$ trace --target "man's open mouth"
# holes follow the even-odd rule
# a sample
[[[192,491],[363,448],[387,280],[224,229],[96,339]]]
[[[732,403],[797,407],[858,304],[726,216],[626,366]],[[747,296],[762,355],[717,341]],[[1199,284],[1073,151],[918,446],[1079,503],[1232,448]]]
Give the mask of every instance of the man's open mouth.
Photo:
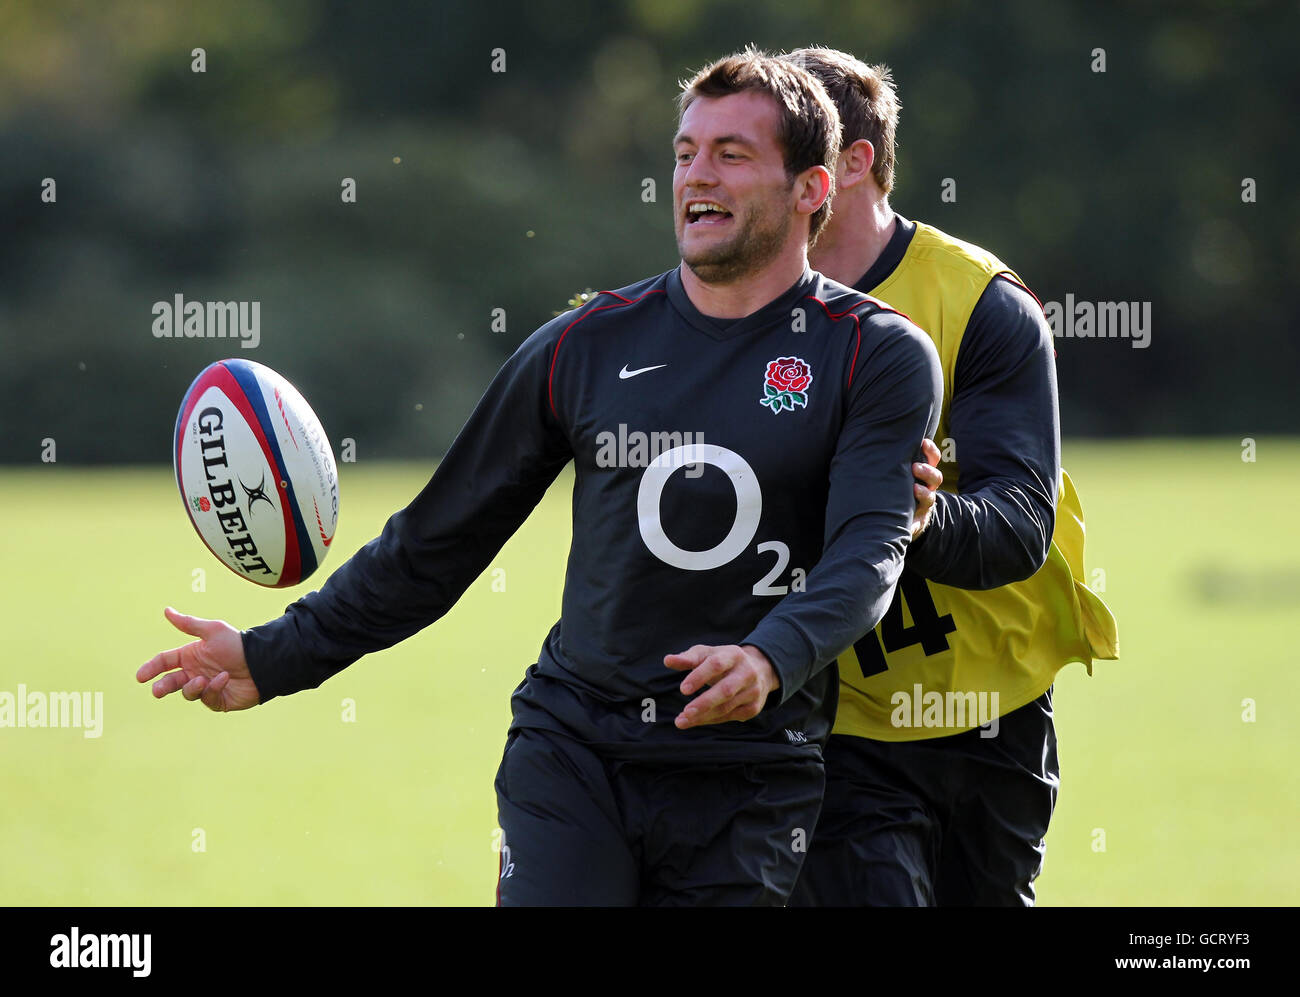
[[[698,201],[687,206],[686,213],[687,225],[703,223],[715,223],[731,218],[732,214],[719,204],[709,201]]]

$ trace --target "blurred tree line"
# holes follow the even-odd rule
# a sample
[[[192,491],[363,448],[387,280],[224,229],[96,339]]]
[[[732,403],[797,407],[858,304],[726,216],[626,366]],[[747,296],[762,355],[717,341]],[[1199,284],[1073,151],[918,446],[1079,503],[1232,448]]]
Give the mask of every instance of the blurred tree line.
[[[168,462],[176,408],[191,378],[211,360],[238,355],[278,368],[308,396],[336,446],[351,437],[359,459],[440,455],[503,358],[580,289],[619,286],[673,267],[670,147],[677,79],[748,41],[773,50],[823,42],[893,66],[903,106],[895,209],[999,253],[1043,299],[1151,302],[1151,347],[1135,350],[1129,340],[1058,339],[1062,424],[1065,435],[1295,432],[1296,317],[1288,292],[1300,265],[1300,198],[1295,189],[1296,5],[1205,1],[1178,4],[839,2],[832,0],[491,0],[470,4],[255,0],[180,6],[158,0],[8,0],[0,12],[0,462],[38,463],[44,438],[55,439],[59,462]],[[179,293],[189,300],[261,302],[261,345],[246,351],[236,340],[155,338],[152,306]],[[343,178],[355,179],[356,203],[341,200]],[[41,200],[45,177],[57,181],[55,202]],[[1256,201],[1242,201],[1244,179],[1255,180]],[[945,178],[956,180],[956,201],[942,199]],[[645,178],[655,180],[657,201],[644,200]]]

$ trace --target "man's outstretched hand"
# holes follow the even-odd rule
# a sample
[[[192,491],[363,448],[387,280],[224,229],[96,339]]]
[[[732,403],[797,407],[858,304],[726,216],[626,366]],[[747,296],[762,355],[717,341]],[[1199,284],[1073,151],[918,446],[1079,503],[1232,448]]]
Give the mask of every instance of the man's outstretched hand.
[[[212,711],[223,712],[247,709],[260,703],[260,696],[247,667],[239,631],[223,621],[202,619],[182,614],[169,607],[163,613],[177,629],[200,640],[157,654],[137,671],[137,681],[143,683],[162,675],[153,685],[153,695],[158,699],[180,690],[187,701],[201,700]]]
[[[780,686],[779,677],[765,654],[754,646],[713,646],[697,645],[682,653],[665,655],[665,666],[679,671],[691,670],[680,685],[682,694],[689,696],[708,685],[712,688],[690,701],[674,723],[680,729],[710,724],[751,719],[761,711],[769,693]]]

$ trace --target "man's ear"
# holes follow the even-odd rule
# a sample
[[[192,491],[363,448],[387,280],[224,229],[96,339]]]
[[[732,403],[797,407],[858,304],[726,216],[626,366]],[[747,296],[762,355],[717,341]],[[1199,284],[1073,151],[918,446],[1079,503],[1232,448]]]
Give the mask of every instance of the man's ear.
[[[799,213],[812,216],[832,194],[832,181],[830,173],[825,167],[819,165],[811,167],[799,176],[797,184],[798,198],[796,209]]]
[[[873,145],[867,139],[858,139],[846,148],[842,150],[837,161],[837,188],[842,190],[851,188],[871,178],[875,155]]]

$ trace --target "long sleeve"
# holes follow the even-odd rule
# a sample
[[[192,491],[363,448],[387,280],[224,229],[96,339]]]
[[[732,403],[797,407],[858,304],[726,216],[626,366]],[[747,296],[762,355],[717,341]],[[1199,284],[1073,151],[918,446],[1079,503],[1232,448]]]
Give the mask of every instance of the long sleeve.
[[[1055,524],[1055,503],[1060,461],[1060,439],[1054,352],[1051,331],[1035,299],[1011,280],[996,278],[989,284],[973,312],[960,345],[952,388],[950,426],[960,470],[958,493],[939,491],[931,523],[906,554],[908,569],[941,584],[970,589],[989,589],[1029,577],[1045,563]]]
[[[548,401],[549,369],[561,326],[558,319],[535,332],[499,371],[427,485],[408,506],[390,517],[382,533],[337,569],[320,589],[291,604],[280,618],[242,633],[245,656],[262,701],[316,686],[365,654],[394,645],[445,615],[527,517],[573,453]]]
[[[788,700],[808,679],[876,625],[887,609],[902,570],[913,510],[911,463],[917,458],[920,439],[936,429],[942,397],[942,374],[938,356],[930,339],[898,315],[882,312],[874,318],[885,330],[857,369],[849,397],[849,407],[831,466],[822,557],[806,578],[806,589],[785,596],[741,643],[755,645],[769,657],[781,680],[781,704]]]

